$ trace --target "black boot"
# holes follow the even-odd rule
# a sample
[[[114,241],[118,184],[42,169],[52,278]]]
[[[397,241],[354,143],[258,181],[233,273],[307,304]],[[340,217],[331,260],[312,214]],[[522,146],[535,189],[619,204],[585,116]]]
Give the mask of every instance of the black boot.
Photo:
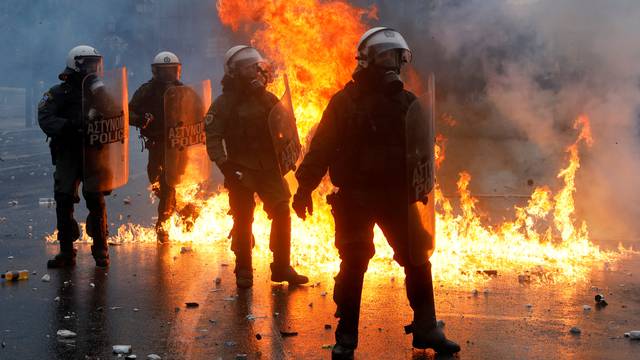
[[[236,284],[238,288],[243,289],[247,289],[253,287],[253,269],[250,267],[239,267],[237,265],[234,271],[236,276]]]
[[[83,192],[83,195],[86,201],[89,212],[87,217],[86,228],[87,234],[93,239],[93,243],[91,250],[93,256],[97,267],[108,267],[110,263],[109,259],[108,246],[107,242],[109,233],[108,232],[107,224],[106,207],[103,193]]]
[[[159,189],[156,194],[159,198],[158,209],[158,218],[156,224],[157,243],[161,245],[164,244],[169,244],[170,241],[168,232],[164,227],[165,222],[171,217],[175,210],[176,204],[175,189],[167,184],[164,174],[160,176]]]
[[[80,230],[78,224],[73,216],[74,208],[74,197],[63,194],[55,193],[56,205],[57,231],[58,229],[57,239],[60,245],[60,252],[47,262],[47,268],[62,268],[75,266],[76,262],[76,251],[73,246],[73,242],[79,238],[80,234]]]
[[[253,278],[252,257],[251,248],[244,247],[242,248],[236,248],[235,254],[236,256],[236,265],[234,271],[236,278],[236,284],[238,288],[243,289],[247,289],[253,287]]]
[[[105,268],[110,265],[110,260],[108,250],[105,243],[105,245],[91,245],[91,251],[93,256],[97,267]]]
[[[332,350],[332,360],[350,360],[354,358],[354,354],[358,341],[357,321],[347,319],[346,317],[342,317],[339,322],[335,333],[336,343]]]
[[[425,349],[430,348],[442,355],[450,355],[460,351],[459,345],[454,342],[447,339],[446,338],[442,329],[437,327],[434,296],[431,272],[431,265],[428,260],[426,263],[418,266],[405,266],[405,272],[406,276],[405,280],[408,299],[414,312],[414,319],[411,325],[405,327],[405,332],[413,334],[413,347],[417,349]]]
[[[65,249],[61,246],[60,252],[47,262],[47,268],[59,268],[74,267],[76,264],[76,249],[74,249],[72,243],[70,249]]]
[[[340,267],[340,271],[335,278],[335,284],[333,298],[337,306],[335,317],[340,318],[335,333],[336,343],[332,351],[332,359],[353,359],[355,350],[358,344],[358,332],[360,307],[364,275],[366,271],[369,259],[365,258],[353,257],[355,258],[343,258]]]
[[[347,347],[339,343],[336,343],[332,349],[331,359],[334,360],[350,360],[354,359],[354,355],[355,349]]]
[[[308,283],[309,280],[307,276],[302,275],[298,274],[294,268],[290,265],[279,265],[276,263],[272,263],[270,266],[272,274],[271,275],[271,281],[276,282],[288,282],[289,285],[299,285],[303,284]]]
[[[169,236],[167,232],[160,226],[161,227],[156,226],[157,242],[158,245],[165,245],[170,244]]]
[[[413,333],[413,337],[412,344],[415,349],[433,349],[438,355],[451,355],[460,351],[461,349],[459,345],[451,340],[447,339],[442,329],[438,327],[434,327],[426,328],[423,326],[413,323],[405,328],[407,333]]]
[[[298,274],[294,268],[290,264],[291,230],[290,208],[288,203],[281,203],[271,212],[272,216],[272,220],[270,236],[270,249],[273,253],[274,262],[270,265],[271,271],[271,281],[276,282],[288,282],[289,285],[299,285],[307,283],[309,281],[308,277]]]

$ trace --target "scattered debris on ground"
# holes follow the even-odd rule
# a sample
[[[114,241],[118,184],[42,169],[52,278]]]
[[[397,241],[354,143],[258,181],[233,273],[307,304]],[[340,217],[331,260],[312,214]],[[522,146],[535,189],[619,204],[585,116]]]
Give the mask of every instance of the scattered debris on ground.
[[[112,348],[114,354],[127,354],[131,353],[132,347],[131,345],[114,345]]]
[[[596,305],[599,308],[607,307],[608,303],[605,299],[604,295],[602,294],[596,294],[594,298]]]
[[[631,331],[624,334],[624,336],[629,338],[632,340],[640,340],[640,330],[634,330],[636,331]]]
[[[67,339],[71,338],[75,338],[77,335],[76,333],[69,330],[63,329],[59,330],[56,333],[58,337]]]
[[[282,331],[281,329],[280,333],[282,337],[293,337],[298,336],[298,332],[296,332]]]

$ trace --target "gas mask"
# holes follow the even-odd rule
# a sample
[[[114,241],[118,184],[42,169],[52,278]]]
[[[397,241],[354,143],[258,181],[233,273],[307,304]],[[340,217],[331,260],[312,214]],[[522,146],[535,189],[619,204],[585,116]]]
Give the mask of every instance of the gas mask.
[[[86,56],[80,57],[75,59],[76,66],[80,75],[85,76],[85,75],[94,74],[101,76],[103,75],[103,61],[102,57],[96,56]]]
[[[268,66],[265,62],[258,62],[253,64],[244,66],[239,69],[238,74],[239,78],[249,85],[250,88],[255,90],[264,89],[268,83],[270,83],[272,79],[270,70]]]
[[[404,65],[410,61],[411,54],[409,51],[397,49],[393,49],[379,53],[374,58],[373,66],[374,70],[380,78],[383,86],[385,90],[391,93],[395,93],[400,91],[404,88],[404,84],[400,76],[401,70]]]
[[[152,65],[152,71],[154,78],[158,81],[166,84],[170,84],[180,80],[181,74],[181,64],[172,64],[170,65]]]

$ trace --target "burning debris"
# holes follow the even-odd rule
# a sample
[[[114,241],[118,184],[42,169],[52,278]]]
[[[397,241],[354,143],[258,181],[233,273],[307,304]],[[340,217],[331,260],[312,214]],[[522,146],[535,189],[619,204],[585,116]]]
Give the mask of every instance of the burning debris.
[[[495,227],[485,224],[477,208],[478,201],[470,193],[471,174],[463,170],[456,185],[461,204],[457,208],[443,193],[438,185],[435,190],[437,213],[436,223],[437,247],[432,259],[434,280],[454,285],[469,281],[486,282],[494,275],[515,276],[521,284],[544,282],[585,280],[594,263],[617,260],[621,253],[604,251],[590,241],[587,223],[576,218],[574,200],[576,192],[575,178],[580,165],[580,149],[593,143],[588,116],[580,114],[573,125],[578,133],[576,141],[566,148],[567,165],[558,172],[558,178],[563,184],[559,190],[530,181],[530,187],[536,185],[526,206],[514,208],[514,218]],[[353,63],[353,48],[366,28],[366,19],[375,17],[375,9],[364,9],[340,2],[291,2],[280,5],[267,1],[245,2],[219,0],[218,13],[222,23],[237,31],[257,22],[261,26],[252,38],[273,62],[276,69],[276,79],[269,90],[277,94],[284,93],[283,74],[288,75],[301,139],[304,147],[306,140],[312,134],[331,95],[351,79]],[[222,190],[213,194],[204,193],[198,184],[175,188],[179,211],[162,224],[172,242],[195,246],[225,243],[232,225],[226,191]],[[317,206],[311,219],[305,223],[294,218],[292,226],[292,261],[307,273],[316,274],[337,271],[339,258],[331,240],[334,232],[330,206],[326,204],[325,196],[333,190],[326,182],[314,195]],[[393,251],[384,240],[380,228],[375,228],[375,246],[378,251],[370,265],[370,271],[389,277],[401,276],[401,269],[392,261]],[[113,243],[156,242],[156,233],[154,228],[129,223],[121,226],[113,236]],[[257,257],[268,259],[270,252],[267,245],[270,222],[265,213],[257,212],[254,224]],[[436,150],[438,164],[445,160],[445,137],[439,134]],[[544,270],[534,277],[531,270],[542,266]],[[319,23],[328,34],[317,32]],[[50,242],[56,240],[54,234],[47,237]],[[122,201],[128,205],[132,200],[127,197]],[[84,233],[81,241],[90,241]],[[456,119],[448,119],[447,123],[455,123]],[[314,51],[319,47],[326,51]]]

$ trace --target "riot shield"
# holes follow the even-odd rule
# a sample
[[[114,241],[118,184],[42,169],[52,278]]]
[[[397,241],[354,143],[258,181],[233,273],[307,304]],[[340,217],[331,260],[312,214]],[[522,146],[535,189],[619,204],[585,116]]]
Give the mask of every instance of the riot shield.
[[[272,109],[269,115],[268,123],[273,144],[280,171],[282,175],[286,175],[290,171],[295,170],[297,162],[301,155],[302,149],[298,134],[287,75],[284,76],[285,88],[285,93],[281,99]]]
[[[187,86],[176,86],[168,89],[164,95],[165,152],[164,161],[164,174],[166,182],[171,186],[191,184],[198,184],[208,179],[210,162],[206,151],[204,121],[205,109],[202,99],[194,88]]]
[[[90,192],[107,192],[122,186],[128,182],[128,145],[129,133],[128,102],[126,68],[119,68],[106,72],[103,77],[98,74],[90,74],[83,79],[82,89],[83,119],[83,190]]]
[[[435,155],[434,151],[435,141],[435,82],[432,74],[427,81],[427,92],[416,99],[407,112],[405,120],[406,132],[406,163],[408,186],[408,235],[410,254],[410,261],[415,265],[423,264],[430,256],[435,248],[435,201],[433,192],[435,181]]]

